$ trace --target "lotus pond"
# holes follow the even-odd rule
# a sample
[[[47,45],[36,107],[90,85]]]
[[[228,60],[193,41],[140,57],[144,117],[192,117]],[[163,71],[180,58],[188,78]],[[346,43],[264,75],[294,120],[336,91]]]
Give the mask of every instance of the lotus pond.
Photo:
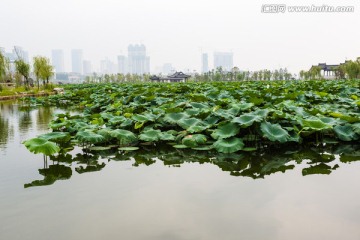
[[[65,94],[41,99],[26,99],[16,102],[0,102],[0,212],[0,239],[256,239],[360,239],[360,207],[360,147],[358,143],[359,103],[359,81],[337,82],[318,81],[294,82],[205,83],[163,84],[84,85],[68,86]]]

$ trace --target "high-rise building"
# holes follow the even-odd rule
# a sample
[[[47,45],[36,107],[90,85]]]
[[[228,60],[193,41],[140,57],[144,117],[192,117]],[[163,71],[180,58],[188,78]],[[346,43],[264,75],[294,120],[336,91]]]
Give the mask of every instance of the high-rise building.
[[[203,53],[202,56],[202,73],[205,73],[209,71],[208,62],[208,55],[207,53]]]
[[[110,61],[107,57],[106,59],[100,61],[100,69],[101,73],[106,74],[116,74],[117,72],[117,66],[114,62]]]
[[[140,74],[149,73],[150,71],[150,59],[146,54],[146,48],[143,44],[139,45],[137,44],[135,45],[129,45],[128,48],[128,72],[134,74]]]
[[[215,52],[214,55],[214,69],[218,68],[219,67],[223,67],[221,68],[225,71],[231,71],[233,67],[233,53],[231,52]]]
[[[87,75],[88,76],[92,74],[92,68],[91,61],[85,60],[83,62],[83,71],[84,75]]]
[[[83,74],[83,50],[79,49],[74,49],[71,51],[72,67],[72,72],[77,73]]]
[[[118,73],[125,74],[128,72],[128,68],[127,57],[122,55],[120,55],[117,57],[118,63],[118,70],[117,68]]]
[[[56,72],[58,73],[65,72],[64,59],[64,54],[63,50],[59,49],[54,49],[56,50],[52,50],[52,64],[54,67]]]

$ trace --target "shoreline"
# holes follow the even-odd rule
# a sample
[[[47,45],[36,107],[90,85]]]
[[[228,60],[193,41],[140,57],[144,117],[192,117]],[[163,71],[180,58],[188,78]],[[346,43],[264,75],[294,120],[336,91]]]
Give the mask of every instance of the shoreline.
[[[0,101],[11,100],[23,97],[39,97],[46,96],[55,95],[55,93],[38,93],[34,94],[22,94],[12,95],[4,96],[0,96]]]

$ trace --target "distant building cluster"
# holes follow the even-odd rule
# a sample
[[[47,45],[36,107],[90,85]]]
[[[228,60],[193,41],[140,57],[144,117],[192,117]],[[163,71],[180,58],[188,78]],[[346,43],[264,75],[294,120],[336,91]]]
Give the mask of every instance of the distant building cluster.
[[[145,45],[141,44],[142,45],[135,44],[137,45],[129,45],[128,48],[128,55],[127,57],[122,55],[118,56],[118,67],[119,73],[123,73],[123,74],[127,73],[134,74],[139,74],[141,75],[146,73],[150,73],[150,58],[146,53],[146,49]]]
[[[221,67],[223,71],[230,71],[232,70],[234,66],[233,61],[233,53],[231,52],[214,52],[213,57],[213,69],[217,69]],[[209,65],[209,58],[207,53],[202,53],[201,60],[202,61],[201,72],[204,73],[208,72],[210,70]]]
[[[71,64],[67,65],[66,55],[63,49],[53,49],[51,52],[51,62],[54,68],[55,75],[55,79],[59,81],[80,82],[87,76],[91,76],[95,74],[136,74],[141,75],[146,74],[150,74],[150,58],[147,54],[146,47],[144,44],[130,44],[127,49],[127,55],[118,55],[115,62],[108,58],[101,60],[95,69],[91,61],[84,58],[84,51],[81,49],[72,49],[70,53]],[[201,53],[201,72],[204,73],[208,72],[212,69],[216,69],[220,68],[224,71],[231,71],[234,66],[232,52],[213,52],[213,64],[211,69],[209,62],[209,53]],[[15,61],[20,58],[30,63],[29,53],[19,46],[15,46],[11,52],[6,51],[4,47],[0,47],[0,52],[10,60],[11,70],[15,72]],[[167,62],[160,66],[154,68],[154,73],[159,74],[161,76],[174,74],[177,70],[171,63]],[[195,70],[185,69],[184,72],[192,74],[197,72]]]

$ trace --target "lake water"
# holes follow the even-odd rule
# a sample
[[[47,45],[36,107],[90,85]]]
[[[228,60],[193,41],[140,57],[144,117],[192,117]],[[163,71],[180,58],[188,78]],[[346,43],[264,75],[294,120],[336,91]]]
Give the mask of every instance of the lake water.
[[[186,150],[170,150],[157,145],[156,152],[146,145],[140,153],[114,154],[105,151],[100,156],[84,155],[80,149],[75,149],[71,154],[58,157],[59,162],[50,160],[44,168],[43,155],[33,155],[22,145],[22,141],[50,131],[48,125],[54,113],[63,111],[55,108],[23,108],[15,102],[0,102],[0,240],[6,240],[111,239],[211,240],[226,239],[280,239],[284,240],[295,239],[360,240],[360,161],[359,146],[347,145],[304,149],[280,148],[269,152],[226,155],[222,154],[212,155],[206,152],[193,153]]]

